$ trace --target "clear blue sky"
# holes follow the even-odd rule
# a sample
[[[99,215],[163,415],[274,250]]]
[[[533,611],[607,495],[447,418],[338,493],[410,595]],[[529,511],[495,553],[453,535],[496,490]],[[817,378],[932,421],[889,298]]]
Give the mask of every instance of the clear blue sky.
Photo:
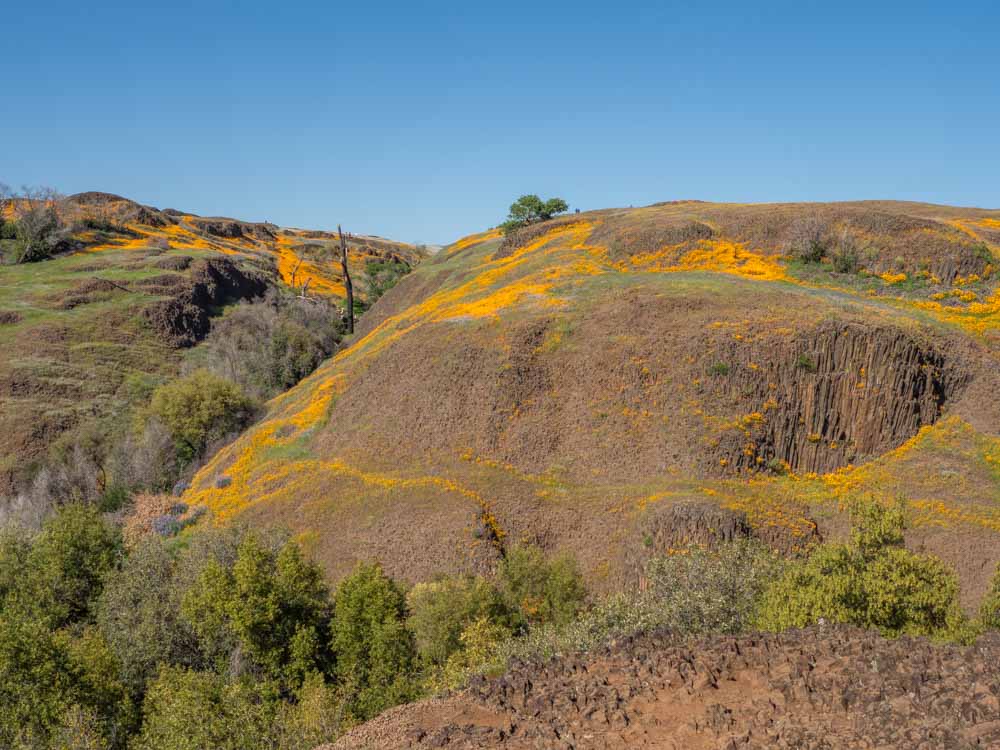
[[[50,185],[68,193],[98,188],[155,205],[322,229],[341,221],[349,230],[440,244],[501,221],[511,200],[525,191],[558,196],[583,209],[687,198],[751,201],[893,198],[1000,207],[1000,10],[995,0],[939,2],[642,2],[258,2],[68,2],[52,0],[3,12],[0,93],[0,182]]]

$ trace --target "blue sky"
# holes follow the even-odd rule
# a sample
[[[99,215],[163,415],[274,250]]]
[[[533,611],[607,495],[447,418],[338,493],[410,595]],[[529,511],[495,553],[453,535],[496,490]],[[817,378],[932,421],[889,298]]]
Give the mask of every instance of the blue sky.
[[[443,243],[501,221],[511,200],[525,191],[564,197],[574,207],[588,209],[684,198],[749,201],[891,198],[1000,207],[1000,10],[995,2],[653,2],[258,2],[84,3],[53,0],[4,13],[0,107],[0,182],[50,185],[68,193],[92,189],[116,192],[156,206],[324,229],[335,224],[402,240]]]

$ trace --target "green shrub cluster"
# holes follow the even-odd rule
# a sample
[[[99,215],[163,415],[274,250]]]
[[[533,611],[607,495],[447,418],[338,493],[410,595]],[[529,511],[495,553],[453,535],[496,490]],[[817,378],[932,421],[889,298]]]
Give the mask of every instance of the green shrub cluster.
[[[208,448],[245,428],[254,417],[255,402],[237,385],[206,370],[197,370],[188,375],[166,383],[153,391],[146,418],[154,418],[166,427],[173,439],[179,460],[183,463],[188,463],[204,455]]]
[[[821,620],[877,629],[886,636],[925,635],[962,640],[970,631],[958,603],[958,576],[936,557],[910,552],[904,546],[905,508],[902,503],[887,506],[876,502],[857,502],[853,510],[854,526],[849,542],[821,544],[806,560],[789,566],[785,573],[768,590],[762,602],[757,622],[763,629],[777,630],[814,624]]]
[[[390,259],[368,261],[365,266],[363,282],[366,293],[366,304],[370,306],[397,284],[400,279],[412,270],[408,264],[400,260]]]

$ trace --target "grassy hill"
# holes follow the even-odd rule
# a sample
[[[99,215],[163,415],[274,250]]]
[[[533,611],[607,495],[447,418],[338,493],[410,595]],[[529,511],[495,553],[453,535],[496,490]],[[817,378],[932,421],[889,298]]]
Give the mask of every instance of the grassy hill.
[[[0,496],[11,493],[56,442],[79,426],[116,415],[128,407],[130,387],[139,379],[164,379],[177,373],[184,349],[196,344],[208,331],[211,317],[231,303],[261,295],[270,286],[289,286],[312,295],[339,299],[344,295],[340,267],[333,254],[337,238],[330,233],[200,216],[173,210],[160,210],[106,193],[84,193],[67,198],[58,208],[66,225],[71,228],[56,257],[35,263],[0,266],[0,418]],[[348,241],[350,261],[359,279],[367,262],[393,260],[415,263],[421,254],[412,246],[367,236],[351,236]]]
[[[238,517],[291,527],[336,580],[360,559],[379,558],[393,576],[419,581],[443,570],[488,570],[504,545],[521,540],[576,553],[595,587],[610,589],[637,575],[635,561],[670,528],[676,507],[693,500],[744,511],[759,536],[786,550],[844,534],[844,503],[852,494],[909,498],[915,517],[907,542],[937,554],[960,571],[967,606],[978,600],[1000,557],[1000,406],[995,399],[1000,338],[1000,296],[997,292],[1000,212],[895,202],[747,205],[681,202],[563,216],[504,239],[497,230],[463,238],[420,266],[366,314],[355,342],[299,385],[270,403],[268,417],[219,454],[197,476],[185,499],[209,507],[218,523]]]

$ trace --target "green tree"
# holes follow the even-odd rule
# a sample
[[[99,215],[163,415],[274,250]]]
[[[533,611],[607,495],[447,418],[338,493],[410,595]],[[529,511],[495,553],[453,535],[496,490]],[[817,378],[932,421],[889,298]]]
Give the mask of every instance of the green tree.
[[[144,701],[142,730],[133,746],[139,750],[206,750],[226,747],[229,740],[229,724],[223,710],[224,679],[217,674],[191,670],[181,667],[165,666],[150,686]]]
[[[335,610],[331,628],[331,644],[336,662],[335,673],[344,696],[348,714],[357,721],[365,721],[389,707],[409,700],[415,693],[413,677],[415,656],[414,636],[405,626],[406,610],[404,594],[399,586],[387,576],[378,565],[361,563],[340,585],[334,599]]]
[[[241,540],[233,566],[228,568],[217,560],[210,560],[192,587],[184,593],[181,610],[183,616],[198,636],[204,653],[213,659],[227,658],[233,646],[239,646],[244,657],[275,679],[283,678],[297,686],[308,672],[325,667],[326,656],[321,637],[329,622],[329,597],[320,569],[302,557],[297,545],[289,541],[277,552],[269,548],[254,533],[249,533]]]
[[[496,587],[482,577],[454,576],[416,585],[407,596],[409,612],[408,626],[414,634],[417,651],[426,666],[442,666],[453,653],[462,648],[461,634],[474,621],[483,619],[510,630],[515,616]]]
[[[586,590],[581,573],[574,558],[568,555],[561,555],[549,561],[538,547],[523,546],[510,549],[499,567],[499,577],[502,591],[509,607],[520,612],[524,622],[531,626],[546,624],[560,625],[571,621],[581,609],[586,598]]]
[[[568,210],[568,205],[562,198],[553,198],[543,201],[539,196],[532,194],[523,195],[510,206],[507,220],[500,225],[506,235],[522,227],[535,223],[548,220],[554,216]]]
[[[160,386],[152,394],[149,410],[170,432],[174,439],[179,457],[187,463],[203,454],[210,444],[244,428],[253,417],[254,405],[251,399],[235,384],[204,370],[198,370],[190,374]]]
[[[366,291],[366,302],[370,306],[394,286],[400,279],[411,271],[410,265],[402,261],[391,258],[387,260],[371,260],[366,263],[363,281]]]
[[[820,545],[805,561],[789,565],[785,574],[768,589],[762,603],[758,624],[768,630],[803,627],[823,619],[877,629],[890,638],[903,634],[953,637],[966,635],[966,624],[958,604],[958,584],[956,575],[936,557],[909,552],[903,545],[905,509],[901,503],[886,506],[875,502],[858,503],[854,510],[854,526],[849,543]]]
[[[134,695],[141,696],[146,684],[154,677],[160,664],[198,665],[197,639],[193,631],[180,614],[181,591],[175,577],[175,560],[158,536],[146,537],[130,554],[119,571],[107,580],[96,607],[96,619],[101,631],[120,664],[121,677]]]
[[[7,608],[16,607],[31,613],[54,629],[69,623],[89,618],[98,595],[109,572],[116,568],[121,556],[121,534],[117,526],[105,520],[95,507],[78,503],[71,503],[60,507],[44,521],[41,531],[33,540],[25,558],[20,577],[7,597]]]

